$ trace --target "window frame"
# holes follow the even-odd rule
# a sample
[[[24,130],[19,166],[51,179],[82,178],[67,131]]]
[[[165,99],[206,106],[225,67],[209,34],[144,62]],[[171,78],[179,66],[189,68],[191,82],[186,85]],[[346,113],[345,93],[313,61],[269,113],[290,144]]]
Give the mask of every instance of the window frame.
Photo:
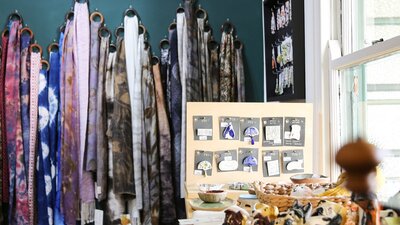
[[[340,80],[341,78],[340,71],[346,69],[379,59],[400,51],[400,35],[376,44],[345,55],[341,55],[341,51],[345,52],[345,49],[351,49],[352,43],[346,43],[344,37],[349,38],[345,33],[348,27],[344,29],[342,27],[343,37],[342,44],[343,50],[340,45],[338,40],[329,41],[330,57],[330,113],[331,117],[330,120],[331,128],[330,132],[331,136],[331,155],[333,159],[340,147],[348,141],[349,133],[346,126],[341,125],[348,123],[349,119],[344,110],[346,108],[340,100]],[[331,166],[331,177],[338,177],[340,173],[340,168],[332,159]],[[346,40],[353,40],[351,37]],[[345,18],[344,13],[341,18]]]

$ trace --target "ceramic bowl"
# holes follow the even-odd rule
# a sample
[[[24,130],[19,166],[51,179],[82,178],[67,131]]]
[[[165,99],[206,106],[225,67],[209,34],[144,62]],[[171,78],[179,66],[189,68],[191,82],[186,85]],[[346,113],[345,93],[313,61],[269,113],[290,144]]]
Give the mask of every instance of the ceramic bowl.
[[[208,203],[216,203],[220,202],[226,198],[227,194],[227,192],[223,190],[212,190],[214,191],[199,192],[198,194],[200,199],[205,202]]]
[[[217,190],[221,190],[224,186],[224,184],[198,184],[199,190],[203,192]]]
[[[327,176],[312,174],[298,174],[291,177],[290,178],[292,182],[296,184],[313,183],[329,183],[330,181],[328,177]]]

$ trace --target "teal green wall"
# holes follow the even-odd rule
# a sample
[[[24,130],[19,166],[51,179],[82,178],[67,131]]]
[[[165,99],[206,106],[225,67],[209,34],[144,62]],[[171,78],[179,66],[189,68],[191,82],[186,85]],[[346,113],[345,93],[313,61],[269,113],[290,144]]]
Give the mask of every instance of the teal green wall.
[[[210,24],[213,27],[215,39],[219,41],[221,36],[219,28],[228,17],[236,27],[239,39],[243,41],[244,45],[246,80],[246,97],[247,101],[263,101],[263,90],[264,86],[263,71],[263,46],[262,15],[261,0],[200,0],[196,3],[199,4],[208,12]],[[153,52],[158,53],[158,43],[167,33],[167,29],[169,25],[175,17],[176,9],[183,0],[137,0],[133,1],[123,0],[89,0],[90,4],[90,10],[92,11],[98,8],[105,18],[105,22],[109,28],[115,29],[123,20],[123,12],[131,5],[136,9],[148,31],[153,48]],[[72,5],[73,1],[61,0],[0,0],[0,27],[3,28],[6,23],[8,15],[16,9],[20,12],[26,24],[34,31],[37,42],[43,47],[46,47],[54,39],[58,37],[57,29],[63,22],[66,13]]]

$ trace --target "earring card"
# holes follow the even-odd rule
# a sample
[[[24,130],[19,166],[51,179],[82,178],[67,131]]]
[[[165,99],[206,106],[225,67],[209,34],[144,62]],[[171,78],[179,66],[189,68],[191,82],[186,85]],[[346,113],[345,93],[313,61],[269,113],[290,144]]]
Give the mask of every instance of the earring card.
[[[204,161],[209,162],[211,165],[211,169],[207,170],[206,169],[207,176],[211,176],[212,174],[213,155],[213,152],[211,151],[196,150],[195,152],[194,167],[194,175],[198,176],[205,175],[203,170],[200,167],[199,169],[199,164]]]
[[[263,137],[263,141],[262,145],[263,147],[274,146],[282,146],[283,144],[283,117],[264,117],[263,119],[262,117]]]
[[[219,121],[220,127],[219,125],[220,131],[220,140],[239,140],[240,132],[240,118],[238,117],[221,116],[220,118],[219,116]],[[224,131],[226,132],[229,126],[230,125],[231,125],[234,133],[234,137],[232,137],[232,139],[224,137]]]
[[[213,139],[213,129],[212,116],[193,116],[193,124],[194,136],[194,140],[207,141],[209,141]]]
[[[291,146],[304,147],[305,137],[306,118],[302,117],[285,117],[284,132],[284,145],[287,146]]]
[[[236,169],[238,168],[231,170],[221,170],[219,165],[220,165],[221,162],[232,161],[236,161],[237,164],[238,162],[237,150],[226,150],[224,151],[218,151],[214,152],[214,155],[217,167],[217,171],[220,172],[230,172],[238,170]]]
[[[258,170],[258,163],[259,165],[258,158],[258,149],[256,148],[239,148],[238,155],[238,165],[239,163],[238,171],[250,172],[252,170],[253,172],[257,172]],[[257,165],[251,167],[247,165],[244,165],[244,161],[245,161],[247,157],[254,157],[257,164]]]
[[[253,137],[255,143],[259,141],[260,129],[260,118],[254,118],[250,117],[248,118],[240,118],[240,140],[246,142],[250,143],[251,141],[251,137]]]
[[[263,150],[262,153],[263,159],[262,157],[263,172],[263,176],[266,177],[279,177],[280,175],[280,167],[279,154],[279,150]]]
[[[284,150],[286,151],[282,151],[281,156],[282,154],[282,161],[283,173],[300,173],[304,172],[304,164],[305,166],[304,159],[303,150]]]

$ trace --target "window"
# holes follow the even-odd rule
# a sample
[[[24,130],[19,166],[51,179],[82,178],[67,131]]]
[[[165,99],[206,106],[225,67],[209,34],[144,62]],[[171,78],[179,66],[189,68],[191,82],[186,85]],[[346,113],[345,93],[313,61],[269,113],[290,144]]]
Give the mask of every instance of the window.
[[[380,200],[386,200],[400,190],[400,163],[400,105],[400,13],[400,1],[396,0],[342,0],[341,30],[342,34],[341,47],[338,41],[330,43],[331,56],[330,93],[331,143],[333,156],[343,144],[361,137],[376,145],[384,157],[381,167],[385,181],[379,193]],[[337,177],[341,171],[333,161],[331,177]],[[375,44],[371,43],[382,38],[381,42]]]
[[[350,17],[352,21],[351,31],[353,52],[372,45],[372,43],[381,39],[386,40],[390,39],[396,36],[400,35],[400,16],[399,12],[400,6],[400,1],[396,0],[343,0],[349,4],[346,11],[351,13]]]

